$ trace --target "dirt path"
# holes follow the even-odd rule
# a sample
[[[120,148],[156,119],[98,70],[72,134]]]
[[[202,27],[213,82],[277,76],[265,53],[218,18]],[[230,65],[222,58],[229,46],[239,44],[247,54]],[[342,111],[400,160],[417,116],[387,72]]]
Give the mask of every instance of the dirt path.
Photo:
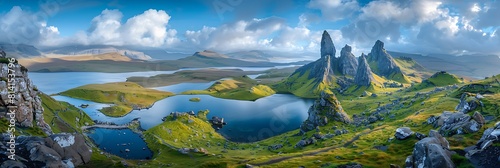
[[[253,164],[251,165],[258,166],[263,166],[277,163],[283,161],[300,157],[307,156],[313,156],[318,154],[323,153],[342,147],[346,147],[350,145],[354,142],[359,139],[359,137],[381,129],[386,127],[380,127],[375,129],[360,133],[347,142],[340,146],[334,146],[328,147],[315,151],[306,153],[299,155],[289,156],[276,158],[269,160],[265,162]]]

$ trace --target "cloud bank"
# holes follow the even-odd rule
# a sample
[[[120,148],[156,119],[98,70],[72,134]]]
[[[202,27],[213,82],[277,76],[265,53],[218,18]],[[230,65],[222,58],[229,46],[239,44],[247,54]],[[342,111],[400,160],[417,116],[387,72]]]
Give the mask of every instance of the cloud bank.
[[[188,30],[184,32],[179,32],[173,27],[169,27],[169,21],[173,17],[163,10],[149,9],[142,13],[129,18],[124,18],[122,12],[116,9],[106,9],[92,19],[90,26],[69,37],[61,37],[58,27],[47,25],[46,18],[37,13],[33,13],[16,6],[6,13],[0,16],[0,33],[5,35],[0,41],[6,43],[21,43],[44,47],[49,46],[59,46],[71,44],[91,45],[95,44],[120,46],[127,45],[163,48],[169,50],[174,50],[191,52],[198,50],[208,49],[224,52],[259,49],[292,52],[318,52],[322,30],[314,29],[314,25],[320,23],[347,23],[337,29],[328,29],[338,50],[346,44],[353,46],[353,52],[358,56],[363,52],[368,53],[375,40],[379,39],[386,42],[386,47],[390,50],[418,53],[450,53],[454,54],[475,53],[500,54],[500,22],[500,1],[463,2],[426,0],[418,1],[392,1],[378,0],[362,5],[354,0],[312,0],[306,4],[304,12],[296,15],[298,23],[290,23],[284,18],[273,16],[262,18],[242,17],[218,26],[205,26],[197,30]]]

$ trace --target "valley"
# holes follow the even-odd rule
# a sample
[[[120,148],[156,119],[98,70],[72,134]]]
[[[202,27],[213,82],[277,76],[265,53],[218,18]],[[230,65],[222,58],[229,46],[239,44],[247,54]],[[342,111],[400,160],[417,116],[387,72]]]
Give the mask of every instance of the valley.
[[[379,167],[414,164],[423,157],[432,157],[427,154],[416,153],[417,144],[431,145],[435,140],[446,144],[437,158],[440,163],[463,167],[482,165],[476,160],[484,158],[481,150],[471,150],[481,138],[486,128],[495,129],[500,113],[500,75],[481,80],[471,81],[444,71],[434,72],[425,68],[409,57],[394,58],[385,50],[383,42],[377,41],[369,54],[357,58],[351,53],[352,49],[347,44],[343,48],[340,57],[335,57],[334,46],[326,30],[322,36],[325,46],[319,59],[303,66],[241,67],[236,66],[177,70],[173,71],[110,73],[80,72],[53,72],[49,73],[29,72],[30,76],[41,90],[47,88],[52,95],[39,94],[44,110],[43,119],[54,133],[69,132],[83,134],[93,152],[87,163],[79,166],[88,167],[107,165],[111,167],[133,166],[140,167],[292,167],[297,165],[307,167],[327,167],[348,166]],[[76,76],[90,76],[97,73],[107,79],[75,77],[76,85],[69,83],[56,89],[42,81],[49,76],[57,81]],[[33,136],[47,136],[42,130],[22,129],[20,133]],[[204,51],[205,58],[222,56]]]

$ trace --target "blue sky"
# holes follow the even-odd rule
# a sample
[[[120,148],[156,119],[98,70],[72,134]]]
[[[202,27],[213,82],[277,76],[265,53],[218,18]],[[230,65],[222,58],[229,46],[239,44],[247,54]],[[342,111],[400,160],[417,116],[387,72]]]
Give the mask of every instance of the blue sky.
[[[257,49],[290,52],[318,52],[321,32],[325,29],[330,33],[338,51],[346,44],[353,46],[353,51],[357,56],[362,52],[366,53],[377,39],[384,41],[388,50],[427,54],[432,53],[445,53],[460,54],[475,53],[500,54],[500,32],[495,31],[500,27],[500,21],[495,17],[500,15],[500,2],[495,0],[473,1],[430,0],[412,1],[401,1],[379,0],[374,1],[338,0],[283,0],[279,1],[263,0],[178,0],[156,1],[151,0],[133,1],[62,0],[18,1],[0,0],[0,33],[7,35],[0,38],[0,42],[30,44],[40,48],[70,45],[112,45],[162,48],[167,50],[189,52],[206,49],[226,52]]]

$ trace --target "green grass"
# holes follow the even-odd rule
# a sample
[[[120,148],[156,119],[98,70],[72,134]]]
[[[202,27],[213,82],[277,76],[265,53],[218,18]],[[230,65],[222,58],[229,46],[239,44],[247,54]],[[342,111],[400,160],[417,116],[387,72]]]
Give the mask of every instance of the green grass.
[[[127,114],[134,109],[132,107],[145,108],[150,106],[157,101],[173,95],[173,93],[161,91],[150,89],[145,88],[135,83],[129,82],[116,82],[118,83],[93,84],[82,86],[62,92],[59,94],[66,96],[102,103],[110,103],[115,105],[113,106],[104,108],[100,111],[104,114],[110,116],[122,116]]]
[[[194,102],[199,102],[202,100],[200,98],[196,97],[194,98],[190,98],[189,101]]]
[[[336,79],[333,79],[333,81],[318,81],[315,79],[309,79],[310,70],[308,70],[302,74],[297,73],[291,76],[284,80],[279,82],[271,87],[279,93],[291,93],[299,97],[308,98],[317,98],[322,91],[328,91],[333,88],[338,87],[338,84],[336,84]]]
[[[84,112],[70,104],[69,103],[57,101],[51,97],[47,95],[43,94],[39,94],[42,101],[42,106],[44,109],[44,119],[46,123],[50,126],[54,133],[69,132],[81,132],[80,126],[90,125],[94,125],[94,121]]]
[[[239,77],[232,79],[221,80],[215,83],[207,89],[203,90],[195,90],[187,91],[180,94],[184,94],[190,95],[197,94],[207,94],[216,97],[229,99],[244,100],[248,100],[253,101],[263,97],[266,97],[277,93],[267,85],[258,84],[256,81],[249,78],[245,76],[246,77]]]

